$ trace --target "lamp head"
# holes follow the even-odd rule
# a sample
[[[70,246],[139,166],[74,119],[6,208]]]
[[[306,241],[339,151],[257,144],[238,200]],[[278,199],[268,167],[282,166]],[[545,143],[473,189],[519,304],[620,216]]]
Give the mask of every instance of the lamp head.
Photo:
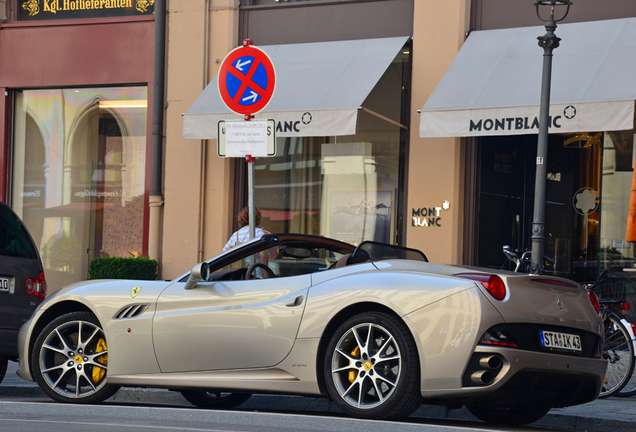
[[[538,0],[535,4],[535,5],[546,6],[560,6],[571,5],[572,3],[571,1],[567,0]]]
[[[570,6],[573,4],[570,0],[537,0],[535,4],[537,15],[542,21],[547,22],[558,22],[563,20],[568,15]],[[540,12],[540,7],[549,5],[550,9],[550,15],[549,19],[545,19],[541,17]],[[565,12],[561,18],[555,20],[555,8],[560,6],[565,6],[566,8]]]

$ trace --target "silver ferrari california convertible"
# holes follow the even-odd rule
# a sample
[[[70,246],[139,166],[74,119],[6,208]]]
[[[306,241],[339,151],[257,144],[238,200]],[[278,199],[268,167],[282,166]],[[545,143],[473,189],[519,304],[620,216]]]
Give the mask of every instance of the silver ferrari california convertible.
[[[423,403],[466,408],[483,421],[505,424],[525,424],[537,421],[552,408],[591,402],[598,396],[607,365],[601,357],[601,321],[582,286],[560,278],[429,263],[421,251],[373,242],[363,242],[358,247],[325,237],[294,234],[267,234],[195,266],[191,271],[172,281],[105,280],[76,283],[53,294],[41,304],[19,334],[20,377],[36,382],[53,400],[74,403],[96,403],[111,397],[120,386],[165,388],[181,392],[194,406],[228,408],[240,405],[255,393],[279,393],[330,397],[345,414],[361,418],[390,419],[407,417]]]

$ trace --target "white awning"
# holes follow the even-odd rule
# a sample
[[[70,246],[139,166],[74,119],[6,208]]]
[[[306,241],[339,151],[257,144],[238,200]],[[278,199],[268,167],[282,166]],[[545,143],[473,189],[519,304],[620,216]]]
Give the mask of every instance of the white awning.
[[[543,49],[538,46],[537,37],[546,34],[544,26],[472,32],[421,111],[420,126],[420,137],[455,137],[501,135],[537,134],[542,77]],[[562,39],[558,48],[553,51],[550,109],[550,133],[588,132],[632,129],[634,124],[634,107],[636,96],[636,18],[557,25],[555,34]]]
[[[257,46],[270,56],[276,71],[276,89],[271,101],[265,110],[255,115],[256,119],[274,119],[277,124],[276,137],[338,136],[355,134],[358,111],[367,97],[406,42],[408,36],[389,38],[262,46]],[[217,90],[216,75],[184,115],[183,139],[217,139],[217,121],[243,118],[227,109]]]

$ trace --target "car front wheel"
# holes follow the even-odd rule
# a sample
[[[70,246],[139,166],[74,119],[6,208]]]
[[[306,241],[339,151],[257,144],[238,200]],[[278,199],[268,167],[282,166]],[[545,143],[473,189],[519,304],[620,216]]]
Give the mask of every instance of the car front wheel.
[[[357,315],[346,321],[336,330],[327,347],[324,368],[325,381],[329,395],[342,411],[353,417],[380,419],[392,419],[406,417],[421,405],[419,361],[415,343],[405,324],[393,316],[378,312],[370,312]]]
[[[104,332],[95,316],[88,312],[71,312],[55,319],[42,330],[35,343],[31,359],[32,370],[37,383],[48,396],[57,401],[73,403],[97,403],[111,397],[120,387],[107,384],[108,350]]]

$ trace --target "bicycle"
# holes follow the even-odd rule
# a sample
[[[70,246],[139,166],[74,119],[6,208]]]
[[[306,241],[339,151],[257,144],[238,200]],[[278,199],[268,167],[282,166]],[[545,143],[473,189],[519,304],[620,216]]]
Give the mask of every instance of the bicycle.
[[[603,344],[602,357],[608,361],[607,372],[598,398],[605,398],[617,394],[630,382],[636,361],[634,348],[633,333],[624,326],[626,322],[614,311],[626,309],[626,303],[621,298],[624,291],[624,283],[604,270],[596,281],[590,284],[586,284],[586,288],[594,293],[598,297],[599,309],[603,323]]]
[[[536,264],[532,262],[532,251],[528,250],[522,252],[518,250],[513,250],[510,246],[506,245],[503,248],[503,252],[507,259],[507,262],[514,264],[514,272],[518,272],[532,274],[543,274],[543,270],[552,266],[554,262],[554,259],[544,255],[544,266],[541,272],[538,270]],[[505,262],[502,268],[506,266]]]
[[[513,263],[515,267],[513,271],[515,272],[530,273],[533,268],[531,257],[531,251],[525,251],[520,256],[520,251],[512,250],[510,246],[506,245],[503,248],[503,252],[509,262]]]

